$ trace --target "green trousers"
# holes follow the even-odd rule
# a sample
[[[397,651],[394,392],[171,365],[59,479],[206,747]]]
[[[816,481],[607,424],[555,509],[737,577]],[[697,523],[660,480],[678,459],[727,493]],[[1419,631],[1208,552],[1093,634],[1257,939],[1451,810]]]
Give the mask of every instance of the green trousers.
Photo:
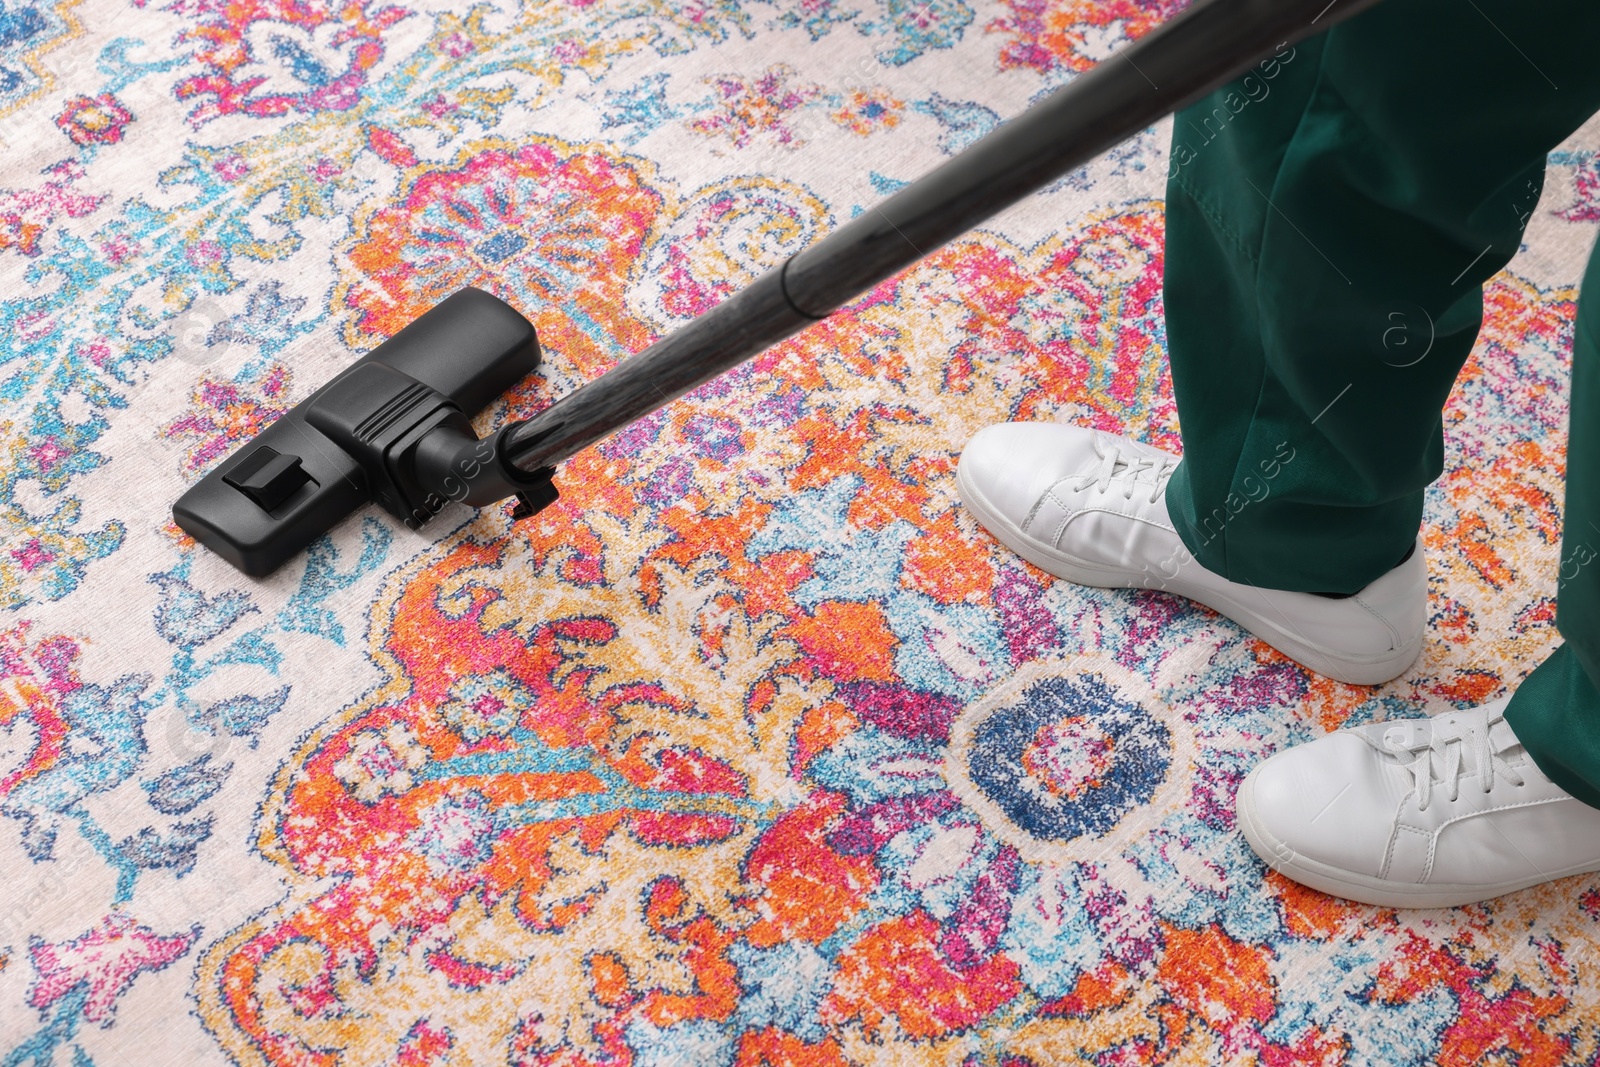
[[[1184,457],[1166,492],[1169,510],[1183,542],[1203,565],[1232,579],[1272,588],[1341,594],[1357,591],[1404,559],[1419,532],[1425,488],[1443,471],[1442,407],[1482,325],[1482,285],[1514,255],[1542,190],[1546,155],[1600,108],[1600,3],[1595,0],[1390,0],[1264,62],[1249,74],[1176,115],[1169,172],[1165,306]],[[1507,716],[1542,770],[1578,797],[1600,807],[1600,557],[1600,489],[1600,266],[1591,258],[1578,311],[1558,621],[1565,644],[1518,687]]]

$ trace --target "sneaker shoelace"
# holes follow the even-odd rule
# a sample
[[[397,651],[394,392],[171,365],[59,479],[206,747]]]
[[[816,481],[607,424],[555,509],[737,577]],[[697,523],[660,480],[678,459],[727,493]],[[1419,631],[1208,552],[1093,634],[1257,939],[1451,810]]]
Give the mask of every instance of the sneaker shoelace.
[[[1178,464],[1178,458],[1164,455],[1150,456],[1124,451],[1114,445],[1096,445],[1101,458],[1099,466],[1079,478],[1074,488],[1080,491],[1092,485],[1102,494],[1109,493],[1114,485],[1122,489],[1124,499],[1132,499],[1135,491],[1142,488],[1148,489],[1147,502],[1155,503],[1163,492],[1167,481]]]
[[[1451,803],[1459,797],[1459,779],[1465,771],[1464,754],[1471,747],[1482,783],[1482,791],[1486,794],[1492,791],[1496,774],[1518,786],[1524,785],[1523,775],[1505,759],[1505,754],[1521,746],[1513,737],[1509,744],[1497,745],[1491,737],[1494,726],[1503,721],[1503,714],[1497,711],[1487,717],[1481,726],[1465,726],[1466,734],[1442,732],[1436,724],[1429,732],[1429,739],[1424,742],[1408,743],[1394,732],[1384,734],[1383,748],[1402,762],[1401,766],[1411,773],[1418,798],[1418,811],[1426,811],[1436,786],[1446,789]]]

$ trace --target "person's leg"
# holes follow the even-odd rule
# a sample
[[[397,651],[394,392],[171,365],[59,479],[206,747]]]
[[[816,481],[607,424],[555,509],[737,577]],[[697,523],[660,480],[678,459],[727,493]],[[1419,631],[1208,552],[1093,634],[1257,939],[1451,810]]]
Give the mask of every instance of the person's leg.
[[[1542,771],[1576,797],[1600,808],[1600,249],[1592,253],[1581,290],[1574,335],[1566,486],[1556,624],[1566,642],[1517,687],[1505,716]]]
[[[1431,907],[1468,903],[1565,875],[1600,870],[1600,463],[1600,254],[1592,253],[1581,292],[1574,335],[1566,494],[1556,622],[1565,642],[1506,697],[1483,707],[1421,719],[1380,722],[1344,731],[1280,752],[1255,768],[1240,787],[1236,808],[1239,825],[1256,853],[1275,869],[1314,888],[1378,905]]]
[[[1566,2],[1533,10],[1512,0],[1391,0],[1283,54],[1176,117],[1167,206],[1166,320],[1184,456],[1165,493],[1175,531],[1204,568],[1238,582],[1280,590],[1354,593],[1392,569],[1415,542],[1425,488],[1442,470],[1441,409],[1482,322],[1481,284],[1512,257],[1541,189],[1545,153],[1600,108],[1600,66],[1593,62],[1593,42],[1600,39],[1600,3]]]

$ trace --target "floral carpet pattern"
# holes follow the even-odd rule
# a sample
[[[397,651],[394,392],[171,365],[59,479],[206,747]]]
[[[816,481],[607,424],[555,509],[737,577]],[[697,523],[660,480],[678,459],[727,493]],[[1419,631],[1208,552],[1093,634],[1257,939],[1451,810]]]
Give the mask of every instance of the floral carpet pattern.
[[[996,545],[956,501],[954,459],[977,428],[1006,419],[1077,420],[1181,450],[1165,363],[1161,297],[1166,126],[1147,131],[815,327],[570,460],[554,507],[514,525],[506,509],[448,511],[419,533],[363,510],[267,580],[246,580],[171,526],[170,503],[230,451],[353,359],[465,284],[497,292],[536,322],[546,362],[478,425],[536,411],[703,310],[1175,12],[1174,0],[564,0],[449,5],[438,0],[0,0],[0,1040],[0,1067],[202,1064],[611,1067],[837,1065],[1582,1065],[1600,1059],[1600,878],[1570,879],[1465,909],[1404,913],[1330,900],[1264,871],[1234,826],[1233,795],[1248,768],[1274,750],[1347,724],[1476,704],[1515,685],[1552,647],[1574,289],[1600,218],[1600,126],[1560,148],[1523,253],[1487,287],[1486,328],[1447,409],[1447,470],[1427,499],[1431,643],[1406,676],[1374,690],[1314,677],[1208,611],[1161,594],[1094,590],[1057,583]]]

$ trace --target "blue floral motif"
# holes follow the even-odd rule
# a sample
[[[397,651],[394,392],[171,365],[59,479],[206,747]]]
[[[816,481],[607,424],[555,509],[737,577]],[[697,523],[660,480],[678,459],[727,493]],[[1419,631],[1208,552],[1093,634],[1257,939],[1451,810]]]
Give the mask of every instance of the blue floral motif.
[[[835,0],[802,0],[797,9],[786,11],[774,21],[774,25],[785,28],[804,28],[813,41],[819,40],[830,32],[836,25],[851,21],[860,15],[860,10],[843,8]]]
[[[919,534],[910,522],[895,521],[877,530],[854,529],[846,514],[863,481],[849,474],[818,488],[795,494],[774,507],[767,523],[750,538],[746,553],[752,559],[792,548],[813,552],[813,576],[793,590],[795,601],[809,608],[830,600],[878,603],[899,643],[895,653],[895,668],[901,679],[911,686],[967,699],[976,695],[980,686],[999,674],[1010,660],[1004,638],[990,612],[970,603],[943,604],[904,583],[905,546]],[[819,546],[812,532],[820,521],[835,530],[849,530],[849,535]],[[979,678],[956,673],[951,662],[959,646],[962,657],[983,673]]]
[[[334,594],[350,587],[372,573],[383,563],[392,542],[392,533],[380,522],[368,516],[362,520],[360,555],[344,570],[339,569],[341,554],[334,546],[331,537],[325,536],[312,544],[307,553],[306,567],[299,588],[280,613],[277,621],[285,631],[304,632],[325,638],[342,647],[346,641],[344,629],[326,603]]]
[[[6,3],[0,0],[0,107],[42,88],[41,80],[26,61],[27,55],[67,30],[67,24],[55,5]]]
[[[481,792],[470,791],[457,796],[448,797],[419,812],[419,825],[412,835],[413,843],[435,870],[463,872],[471,871],[484,861],[492,850],[499,832],[505,828],[497,808]]]
[[[521,710],[533,704],[535,696],[522,681],[502,668],[486,674],[464,678],[451,689],[449,702],[440,707],[440,717],[471,744],[490,738],[509,735],[517,725]]]
[[[757,948],[742,940],[730,948],[729,957],[739,969],[742,982],[749,991],[740,1006],[741,1021],[749,1028],[776,1026],[794,1032],[807,1040],[821,1040],[826,1034],[818,1020],[817,1011],[830,989],[833,978],[831,962],[812,946],[801,942],[781,944],[768,948]]]
[[[891,42],[877,53],[881,61],[892,66],[905,65],[928,51],[951,48],[959,41],[974,17],[974,10],[963,0],[885,0],[883,15],[876,20],[857,22],[861,33],[887,36]]]
[[[620,138],[622,144],[631,146],[681,114],[683,110],[666,103],[665,86],[671,75],[662,71],[642,78],[634,84],[619,90],[606,90],[603,97],[605,108],[601,121],[601,129],[606,130],[616,129],[622,132]]]
[[[172,815],[185,814],[220,790],[232,768],[232,763],[214,763],[211,754],[207,753],[196,760],[176,768],[141,784],[148,794],[151,806],[161,813]]]
[[[963,150],[998,126],[1001,121],[1000,115],[992,109],[974,102],[960,102],[947,99],[934,92],[927,99],[914,102],[911,106],[913,110],[928,115],[936,120],[942,129],[939,145],[940,151],[946,154],[954,154]]]
[[[1019,827],[1038,839],[1059,843],[1104,833],[1136,807],[1147,802],[1164,779],[1171,758],[1169,729],[1136,704],[1120,696],[1098,677],[1082,675],[1044,679],[1029,687],[1018,702],[997,709],[975,728],[968,769],[973,781]]]
[[[165,640],[181,648],[192,648],[215,638],[249,613],[257,610],[247,595],[237,590],[228,590],[209,598],[195,588],[182,576],[175,574],[154,574],[149,580],[162,590],[163,600],[155,614],[155,629]]]
[[[0,805],[0,812],[22,821],[22,845],[34,863],[57,859],[56,845],[60,829],[76,820],[95,843],[104,837],[81,805],[90,795],[113,790],[136,772],[147,749],[140,725],[153,703],[148,696],[149,676],[125,675],[109,685],[83,684],[66,695],[60,706],[70,739],[62,759],[38,777],[22,782]]]
[[[679,1067],[684,1064],[695,1064],[699,1067],[733,1067],[735,1050],[733,1038],[713,1021],[697,1020],[658,1028],[643,1019],[629,1023],[626,1031],[628,1040],[634,1051],[636,1067]]]

